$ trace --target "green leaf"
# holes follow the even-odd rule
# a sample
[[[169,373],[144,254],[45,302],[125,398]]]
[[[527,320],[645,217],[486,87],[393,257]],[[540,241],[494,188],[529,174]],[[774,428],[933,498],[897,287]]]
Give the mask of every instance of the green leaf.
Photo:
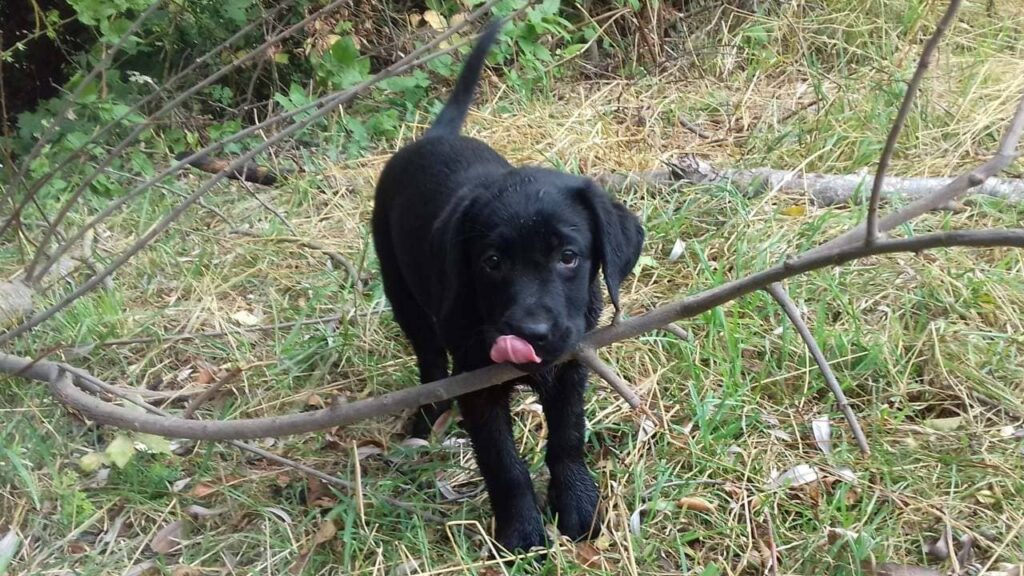
[[[141,443],[147,448],[149,452],[164,454],[172,454],[171,445],[170,441],[166,438],[156,435],[141,433],[137,433],[134,439]]]
[[[83,472],[89,473],[93,472],[106,465],[109,465],[110,459],[107,454],[100,452],[91,452],[79,458],[79,466]]]
[[[346,36],[339,39],[332,44],[330,49],[324,56],[325,64],[330,74],[330,82],[339,88],[346,88],[354,85],[365,79],[368,75],[370,70],[370,62],[367,57],[361,56],[352,36]]]
[[[125,435],[118,435],[107,447],[105,451],[115,465],[122,468],[130,461],[135,452],[135,448],[132,439]]]

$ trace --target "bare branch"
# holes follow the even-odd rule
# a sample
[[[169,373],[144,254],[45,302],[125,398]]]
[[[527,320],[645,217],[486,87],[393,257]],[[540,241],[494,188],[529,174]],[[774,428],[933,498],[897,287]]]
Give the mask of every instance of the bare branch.
[[[40,276],[82,237],[84,233],[96,226],[126,203],[136,198],[157,182],[178,171],[204,154],[218,151],[228,144],[238,141],[272,126],[315,109],[315,114],[325,115],[331,109],[349,100],[345,96],[353,92],[357,92],[386,78],[423,64],[441,55],[458,50],[462,45],[467,44],[468,40],[425,55],[421,55],[441,43],[487,10],[497,1],[490,0],[468,17],[428,43],[364,83],[345,91],[329,94],[292,110],[281,113],[239,131],[215,143],[209,145],[178,161],[127,193],[112,202],[57,248],[47,264],[34,276]],[[211,181],[216,182],[244,166],[252,158],[247,155],[232,163]],[[270,145],[265,142],[253,152],[261,151]]]
[[[149,122],[175,109],[183,101],[202,90],[237,67],[258,55],[262,54],[264,50],[290,35],[314,18],[333,9],[346,0],[335,0],[335,1],[269,39],[243,57],[220,69],[216,72],[177,96],[150,117],[147,122],[140,123],[122,140],[78,186],[65,202],[54,220],[50,225],[32,261],[26,269],[26,277],[30,280],[34,280],[33,272],[40,262],[49,241],[71,209],[91,183],[117,158],[132,144],[137,136],[149,126]],[[233,173],[242,167],[236,166],[228,173]],[[45,273],[45,269],[40,275]]]
[[[154,225],[130,247],[116,258],[105,268],[57,303],[47,309],[36,314],[16,328],[0,335],[0,345],[30,330],[51,317],[91,290],[148,245],[153,239],[164,231],[190,207],[231,171],[236,170],[274,144],[289,137],[330,112],[336,107],[349,101],[368,87],[397,74],[416,63],[418,58],[449,38],[486,11],[499,0],[491,0],[461,22],[394,64],[355,86],[332,96],[324,105],[304,119],[279,132],[233,162],[225,169],[212,178]]]
[[[891,128],[878,164],[870,198],[866,224],[865,243],[869,245],[874,243],[879,232],[877,219],[882,186],[889,164],[894,153],[899,136],[909,114],[914,100],[942,37],[954,19],[962,0],[951,0],[936,29],[925,45],[898,112],[897,117]]]
[[[848,402],[828,362],[803,319],[796,305],[780,282],[776,282],[769,285],[766,290],[780,305],[796,328],[822,373],[828,386],[835,397],[838,405],[847,421],[861,451],[865,455],[870,454],[870,448],[856,416]]]
[[[172,77],[154,91],[108,123],[89,138],[75,151],[66,156],[58,165],[36,180],[30,188],[21,202],[17,204],[9,217],[0,227],[0,237],[15,222],[24,208],[49,181],[74,162],[89,149],[91,144],[103,138],[123,120],[142,109],[165,91],[177,84],[178,81],[189,76],[195,69],[233,44],[254,28],[271,18],[292,4],[295,0],[285,0],[269,11],[261,18],[246,25],[229,38],[203,55],[183,70]],[[131,142],[150,124],[170,111],[182,100],[179,96],[173,103],[164,106],[141,123],[112,151],[110,155],[121,154],[117,150]],[[267,45],[266,43],[229,64],[226,69],[234,69],[261,53]],[[183,93],[186,98],[206,87],[213,81],[206,79]],[[13,195],[14,187],[9,191]]]
[[[1024,94],[1022,94],[1013,117],[1004,134],[998,151],[991,159],[968,172],[957,177],[934,194],[921,198],[882,218],[878,225],[878,233],[884,233],[913,219],[927,212],[949,204],[963,196],[966,192],[980,185],[1012,164],[1019,155],[1016,149],[1024,131]],[[860,225],[828,242],[807,252],[799,257],[809,257],[856,241],[864,236],[866,225]]]
[[[22,182],[27,171],[54,134],[69,117],[69,113],[79,97],[95,78],[106,69],[123,46],[139,29],[142,25],[156,10],[163,0],[155,0],[150,6],[137,17],[125,32],[109,50],[105,50],[104,56],[78,84],[76,88],[68,98],[66,104],[47,126],[34,145],[21,163],[21,167],[15,174],[11,181],[11,185],[7,193],[12,199],[15,190]],[[6,199],[0,199],[0,204],[6,203]]]
[[[612,367],[601,360],[594,349],[588,348],[581,348],[576,354],[576,358],[609,384],[627,403],[633,410],[638,410],[644,408],[644,402],[633,390],[629,383],[619,376]]]
[[[205,440],[243,439],[298,434],[344,425],[452,398],[524,375],[509,364],[499,364],[357,402],[336,405],[314,412],[271,417],[217,422],[169,418],[139,414],[94,398],[71,383],[56,378],[63,365],[43,360],[35,361],[0,352],[0,371],[49,383],[52,392],[59,401],[99,423],[171,437]],[[910,238],[882,239],[871,247],[860,244],[838,247],[814,256],[784,262],[774,267],[656,308],[648,312],[590,332],[583,340],[581,349],[596,349],[661,328],[678,319],[693,316],[787,278],[825,267],[835,266],[864,257],[901,252],[914,252],[943,247],[1024,247],[1024,229],[940,232]]]

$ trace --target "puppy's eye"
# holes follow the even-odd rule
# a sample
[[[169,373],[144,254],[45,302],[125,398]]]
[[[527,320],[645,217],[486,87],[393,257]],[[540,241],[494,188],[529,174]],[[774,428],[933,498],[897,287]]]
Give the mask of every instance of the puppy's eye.
[[[487,256],[483,259],[482,263],[485,268],[490,271],[495,271],[499,268],[501,263],[501,259],[496,255],[492,254]]]
[[[559,259],[559,263],[563,266],[571,268],[575,267],[578,263],[579,259],[579,255],[571,250],[564,250],[561,254]]]

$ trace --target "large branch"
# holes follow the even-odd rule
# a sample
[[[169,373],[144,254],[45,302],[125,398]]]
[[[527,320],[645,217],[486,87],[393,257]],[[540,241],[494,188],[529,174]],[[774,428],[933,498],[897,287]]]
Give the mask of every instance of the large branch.
[[[248,439],[306,433],[352,423],[445,400],[519,377],[523,374],[508,364],[494,365],[434,382],[351,403],[335,405],[315,412],[228,421],[199,421],[137,413],[99,399],[79,388],[85,383],[54,377],[69,367],[53,362],[31,360],[0,352],[0,371],[46,382],[59,401],[98,423],[170,437],[206,440]],[[592,331],[583,340],[581,349],[596,349],[661,328],[676,320],[696,315],[787,278],[825,267],[834,266],[868,256],[956,246],[981,247],[1024,247],[1024,229],[943,232],[908,238],[884,239],[869,247],[862,244],[840,247],[809,257],[786,261],[774,267],[656,308],[641,315]]]
[[[866,173],[848,174],[812,173],[766,167],[743,169],[720,169],[693,154],[686,154],[672,161],[670,168],[630,173],[609,173],[594,177],[605,187],[611,189],[627,189],[641,186],[668,187],[679,185],[705,185],[720,184],[732,186],[747,197],[756,197],[772,191],[805,195],[817,206],[826,207],[844,204],[859,200],[871,178]],[[917,200],[940,192],[957,179],[953,177],[903,177],[887,176],[880,192],[883,199]],[[989,178],[970,191],[974,194],[994,197],[1012,203],[1024,203],[1024,178]],[[1010,164],[1000,160],[993,174]],[[940,208],[949,201],[934,206]]]

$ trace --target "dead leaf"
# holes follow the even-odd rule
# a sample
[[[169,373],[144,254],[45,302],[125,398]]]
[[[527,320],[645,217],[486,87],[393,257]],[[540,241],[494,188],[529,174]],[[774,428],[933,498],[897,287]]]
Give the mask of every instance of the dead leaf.
[[[250,326],[258,325],[260,322],[260,318],[245,310],[236,312],[231,315],[231,318],[243,325]]]
[[[455,413],[454,409],[449,409],[439,416],[432,426],[431,431],[431,437],[440,437],[455,417]]]
[[[171,576],[203,576],[203,571],[200,569],[195,567],[184,565],[178,565],[173,567],[171,571]]]
[[[640,536],[643,520],[649,515],[648,506],[649,505],[645,504],[639,507],[630,515],[629,524],[631,533],[637,536]]]
[[[124,572],[123,576],[147,576],[161,574],[157,563],[153,560],[149,560],[134,566],[133,566]]]
[[[832,453],[831,432],[831,428],[828,416],[823,416],[812,420],[812,432],[817,446],[824,454],[828,455]]]
[[[682,255],[685,249],[685,243],[681,239],[677,239],[674,244],[672,249],[668,257],[668,261],[673,262],[679,259]]]
[[[430,445],[428,441],[420,438],[411,437],[403,440],[400,445],[405,448],[418,448],[427,447]]]
[[[190,477],[186,477],[176,481],[171,485],[171,489],[172,493],[178,493],[182,492],[187,485],[191,482],[192,478]]]
[[[207,385],[214,381],[215,379],[213,372],[210,368],[206,367],[201,367],[197,375],[196,379],[196,383],[202,385]]]
[[[924,426],[934,431],[947,433],[952,432],[959,428],[963,422],[963,416],[955,416],[957,417],[940,418],[925,420],[923,423]]]
[[[1000,496],[991,490],[986,489],[982,489],[977,491],[974,495],[978,502],[982,504],[990,507],[997,503],[1001,500]]]
[[[286,524],[292,524],[293,521],[290,516],[283,509],[276,507],[265,507],[264,510],[270,513],[275,516],[281,520]]]
[[[864,570],[866,574],[877,576],[941,576],[940,572],[931,568],[893,563],[885,563],[874,566],[873,568],[869,567]]]
[[[322,544],[334,538],[337,532],[337,528],[333,520],[324,520],[321,524],[313,540],[315,545]]]
[[[6,574],[7,569],[17,552],[20,546],[20,538],[13,529],[6,532],[0,540],[0,575]]]
[[[432,28],[437,31],[441,31],[446,27],[445,18],[433,10],[425,10],[422,15],[423,20]]]
[[[89,548],[85,543],[78,541],[73,541],[68,543],[66,547],[66,552],[70,555],[76,556],[84,554],[89,552]]]
[[[655,433],[657,429],[657,423],[652,419],[645,416],[640,419],[639,428],[640,428],[637,439],[637,443],[643,443]]]
[[[384,447],[378,443],[371,441],[366,441],[356,448],[357,459],[362,460],[368,457],[386,453]]]
[[[793,488],[814,482],[819,479],[819,475],[816,469],[806,464],[800,464],[772,478],[768,484],[768,489],[772,490],[784,487]]]
[[[216,508],[212,509],[193,504],[185,508],[183,512],[192,518],[199,519],[212,517],[220,514],[224,512],[226,508]]]
[[[716,505],[701,498],[693,497],[683,497],[676,501],[677,507],[682,510],[689,510],[706,513],[713,513],[716,509]]]
[[[216,492],[217,488],[205,483],[200,483],[195,486],[190,493],[192,497],[197,498],[204,498],[212,493]]]
[[[307,407],[317,409],[321,409],[326,407],[326,403],[320,395],[315,393],[311,393],[307,398],[306,403]]]
[[[939,561],[943,561],[949,558],[950,554],[948,532],[948,526],[947,530],[932,541],[927,543],[923,547],[923,553],[930,559]]]
[[[481,484],[469,490],[463,491],[456,490],[449,481],[444,478],[442,473],[438,473],[435,478],[435,482],[437,487],[447,502],[455,502],[465,500],[473,497],[479,494],[485,489],[485,485]]]
[[[150,548],[158,554],[169,554],[178,551],[182,545],[186,528],[186,522],[183,520],[176,520],[166,525],[155,534],[150,544]]]
[[[578,564],[586,568],[599,568],[602,562],[600,551],[594,545],[589,542],[582,542],[575,545],[573,549],[573,555]]]
[[[305,494],[306,498],[306,505],[310,507],[322,507],[322,502],[330,499],[326,484],[317,478],[310,476],[308,479],[307,489]]]
[[[397,565],[391,571],[391,576],[410,576],[420,572],[418,564],[415,560],[410,560]]]

